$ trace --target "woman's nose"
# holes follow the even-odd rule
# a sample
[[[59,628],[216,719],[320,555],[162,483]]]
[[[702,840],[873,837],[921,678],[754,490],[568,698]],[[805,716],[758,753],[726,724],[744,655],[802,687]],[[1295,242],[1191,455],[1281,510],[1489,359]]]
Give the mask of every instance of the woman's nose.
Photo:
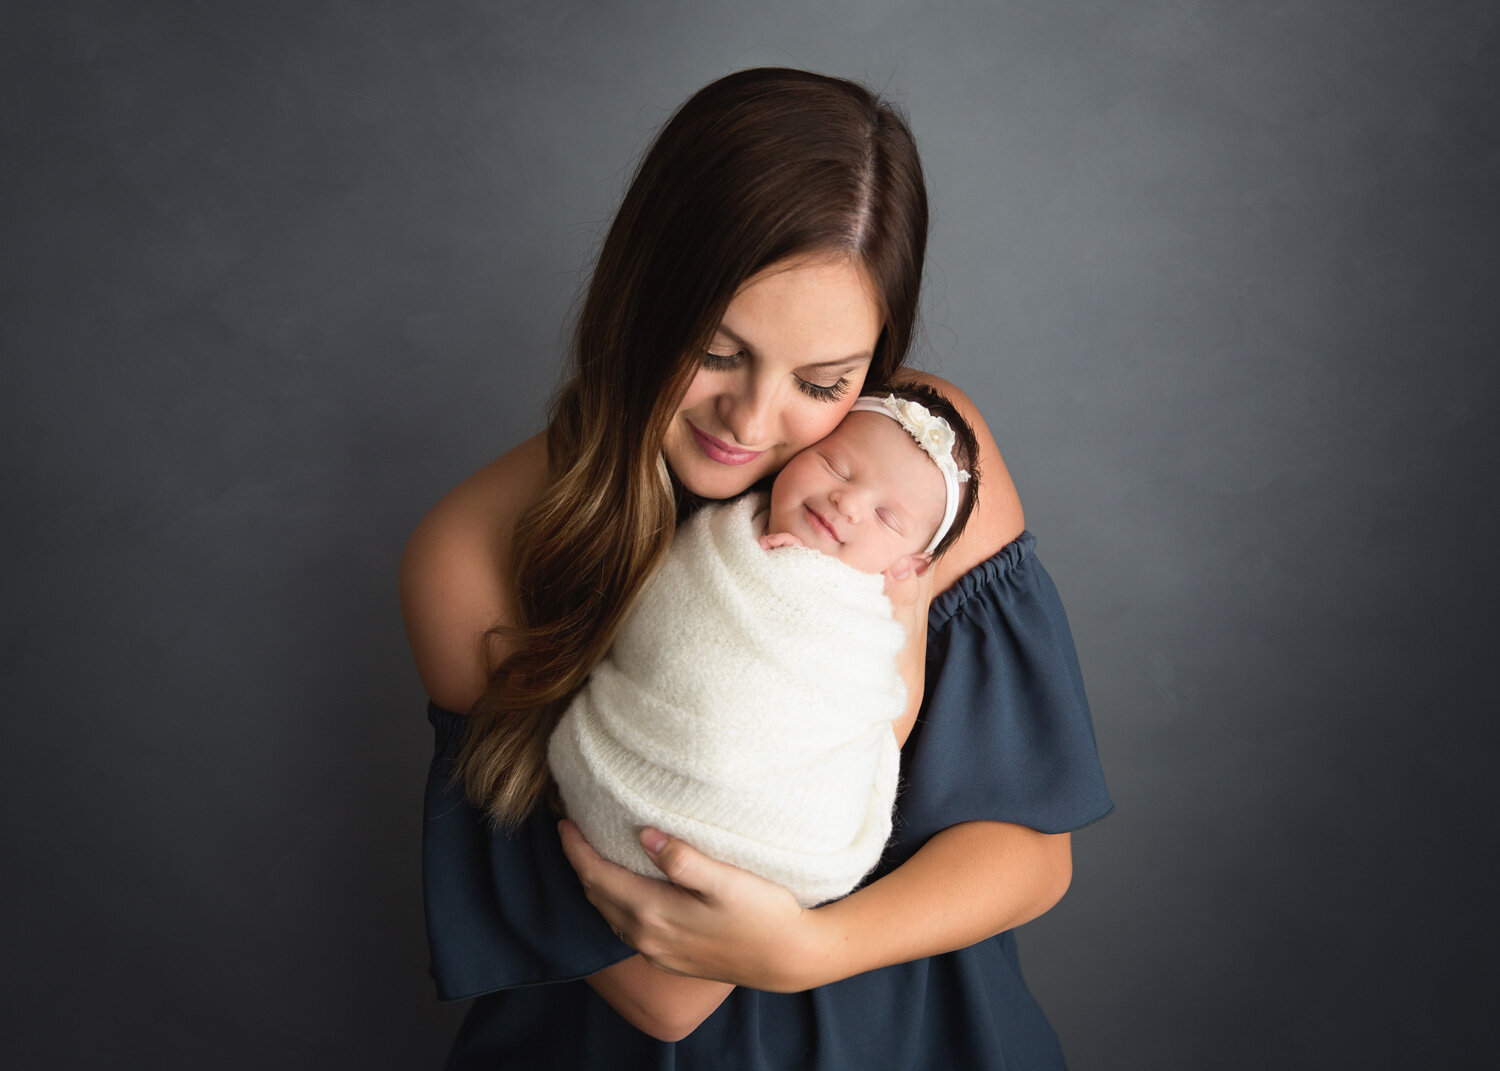
[[[750,449],[764,449],[770,445],[776,423],[778,402],[774,391],[751,384],[744,384],[737,392],[725,396],[720,405],[721,419],[736,441],[734,445]]]

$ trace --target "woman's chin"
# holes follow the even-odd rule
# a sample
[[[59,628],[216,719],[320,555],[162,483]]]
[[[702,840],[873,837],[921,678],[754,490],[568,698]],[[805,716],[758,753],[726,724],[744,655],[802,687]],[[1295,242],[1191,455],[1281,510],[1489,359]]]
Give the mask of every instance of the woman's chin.
[[[748,465],[736,468],[730,468],[726,466],[716,466],[717,471],[695,466],[685,473],[677,472],[678,480],[686,490],[699,498],[717,500],[734,498],[750,489],[762,476],[760,465]]]

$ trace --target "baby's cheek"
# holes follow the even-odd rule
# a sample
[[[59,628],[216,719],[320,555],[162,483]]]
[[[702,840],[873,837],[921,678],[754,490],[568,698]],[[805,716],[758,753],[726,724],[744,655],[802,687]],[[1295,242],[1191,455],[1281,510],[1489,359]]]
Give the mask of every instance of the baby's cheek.
[[[784,515],[785,501],[787,497],[786,489],[789,483],[785,478],[779,476],[773,484],[770,492],[768,520],[768,532],[774,529],[777,525],[777,518]],[[783,474],[787,470],[783,469]]]

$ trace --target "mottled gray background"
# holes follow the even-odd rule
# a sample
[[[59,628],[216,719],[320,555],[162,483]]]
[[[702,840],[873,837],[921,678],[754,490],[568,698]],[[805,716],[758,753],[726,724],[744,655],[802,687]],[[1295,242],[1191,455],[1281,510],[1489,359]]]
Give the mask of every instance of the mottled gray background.
[[[569,308],[637,155],[677,102],[739,66],[790,64],[866,79],[907,107],[928,168],[935,217],[919,364],[955,379],[988,414],[1073,619],[1117,813],[1076,837],[1077,879],[1067,900],[1021,935],[1027,970],[1077,1069],[1460,1067],[1495,1049],[1497,826],[1487,776],[1495,743],[1497,237],[1497,6],[1486,3],[900,3],[94,3],[27,0],[0,15],[3,415],[3,979],[0,1062],[9,1067],[414,1068],[438,1063],[461,1010],[433,1003],[420,918],[419,802],[430,737],[397,616],[393,574],[406,533],[442,491],[538,426]]]

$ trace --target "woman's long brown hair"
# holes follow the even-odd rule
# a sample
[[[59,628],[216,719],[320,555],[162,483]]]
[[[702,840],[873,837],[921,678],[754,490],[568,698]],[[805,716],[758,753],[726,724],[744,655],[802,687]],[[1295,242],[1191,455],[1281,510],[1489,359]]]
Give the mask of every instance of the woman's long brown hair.
[[[511,652],[493,669],[487,691],[474,705],[455,777],[498,826],[518,826],[547,790],[546,741],[567,704],[600,660],[672,541],[680,499],[660,450],[669,424],[730,301],[745,280],[788,256],[840,252],[861,262],[879,293],[884,323],[867,382],[882,383],[904,362],[915,323],[929,217],[919,157],[907,125],[895,109],[856,83],[797,70],[765,68],[734,73],[699,90],[670,119],[644,157],[606,237],[575,327],[571,375],[552,404],[547,432],[548,484],[539,498],[519,517],[512,541],[512,624],[491,631]]]

